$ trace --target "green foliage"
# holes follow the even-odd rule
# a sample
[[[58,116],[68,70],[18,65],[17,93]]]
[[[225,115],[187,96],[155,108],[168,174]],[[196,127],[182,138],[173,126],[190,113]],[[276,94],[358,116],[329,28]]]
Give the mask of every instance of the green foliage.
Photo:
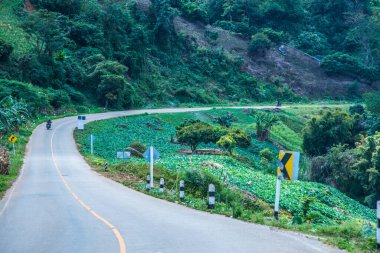
[[[363,77],[371,81],[377,80],[379,78],[378,73],[377,67],[368,67],[363,65],[358,58],[352,56],[347,54],[338,52],[328,56],[324,57],[321,63],[321,67],[326,74],[331,75],[345,75],[350,76],[355,78],[358,77]]]
[[[326,37],[322,34],[320,33],[306,32],[302,32],[298,37],[296,41],[295,42],[296,47],[308,53],[309,54],[316,56],[321,55],[325,55],[329,50],[329,44]]]
[[[120,160],[115,159],[115,150],[122,150],[127,142],[138,141],[146,145],[152,142],[162,156],[156,163],[157,167],[162,167],[179,172],[179,177],[183,171],[194,169],[201,171],[206,171],[223,180],[222,172],[227,175],[227,182],[231,185],[254,195],[266,202],[274,204],[276,177],[262,172],[258,152],[268,146],[276,154],[278,149],[271,144],[253,140],[254,144],[247,149],[234,148],[237,154],[249,158],[250,163],[238,161],[234,156],[218,155],[210,155],[182,154],[178,152],[180,145],[170,142],[170,138],[176,131],[175,127],[186,118],[191,119],[207,119],[207,113],[202,112],[194,113],[163,114],[114,119],[89,123],[85,131],[75,132],[75,137],[81,145],[82,152],[87,154],[91,151],[88,139],[90,132],[96,136],[99,148],[95,148],[95,155],[106,159],[111,164],[119,164]],[[306,221],[324,225],[329,224],[340,224],[341,222],[362,219],[375,222],[376,216],[374,211],[354,201],[339,191],[324,184],[298,181],[298,182],[282,182],[280,207],[290,211],[294,215],[302,213],[301,201],[307,197],[316,198],[315,202],[311,204]],[[298,108],[286,109],[280,114],[293,115],[292,119],[302,119],[311,113],[318,113],[318,108],[300,107]],[[252,124],[251,117],[239,110],[233,110],[234,115],[238,117],[235,125],[244,128]],[[129,164],[141,164],[139,168],[144,168],[142,178],[146,176],[149,166],[143,159],[132,158]],[[224,193],[219,197],[233,206],[234,198],[233,194]],[[212,115],[222,115],[227,111],[221,110],[213,110]],[[215,148],[214,144],[199,144],[205,148]],[[153,125],[159,127],[161,130],[145,126],[148,122]],[[129,125],[127,128],[114,128],[121,124]],[[216,164],[222,165],[222,169],[216,168]],[[212,123],[212,118],[208,118],[209,122]],[[171,177],[176,178],[175,172]],[[262,218],[255,218],[255,220],[262,220]],[[250,186],[246,183],[251,181]],[[157,117],[162,120],[157,121]]]
[[[198,122],[184,127],[177,130],[176,134],[178,141],[179,142],[186,145],[190,146],[191,150],[195,151],[197,147],[200,143],[205,143],[205,144],[209,143],[213,141],[214,132],[213,128],[209,125],[205,123],[201,122]]]
[[[268,141],[270,138],[270,133],[272,126],[274,126],[279,120],[279,118],[275,115],[271,113],[263,112],[260,111],[256,112],[253,111],[252,114],[256,122],[256,138],[261,141]]]
[[[366,109],[372,113],[375,114],[379,115],[380,113],[380,92],[374,92],[372,93],[368,93],[364,95],[365,105],[366,105]]]
[[[268,37],[268,36],[263,33],[256,33],[256,34],[252,36],[249,46],[248,50],[249,54],[253,55],[262,54],[263,51],[265,55],[265,51],[269,49],[271,45],[271,41]]]
[[[9,43],[1,39],[0,40],[0,62],[3,61],[7,61],[13,50],[13,46]]]
[[[228,113],[217,117],[216,117],[215,121],[220,125],[228,128],[232,126],[234,120],[235,122],[236,118],[233,114],[229,113]]]
[[[231,154],[232,154],[232,150],[236,147],[237,144],[235,140],[232,136],[228,135],[224,135],[218,140],[216,144],[222,148],[226,150]]]
[[[275,157],[275,156],[269,148],[264,148],[266,149],[262,149],[259,153],[259,156],[263,159],[264,159],[269,162],[273,161]]]
[[[353,115],[357,114],[362,115],[365,113],[365,109],[364,109],[363,105],[359,104],[355,104],[357,105],[350,106],[349,109],[350,114]]]
[[[334,110],[333,112],[329,111],[322,111],[320,116],[312,118],[307,124],[303,130],[303,150],[308,154],[313,156],[317,155],[321,155],[327,153],[328,149],[337,144],[347,144],[354,145],[354,134],[353,129],[354,121],[353,117],[346,113],[339,110]]]

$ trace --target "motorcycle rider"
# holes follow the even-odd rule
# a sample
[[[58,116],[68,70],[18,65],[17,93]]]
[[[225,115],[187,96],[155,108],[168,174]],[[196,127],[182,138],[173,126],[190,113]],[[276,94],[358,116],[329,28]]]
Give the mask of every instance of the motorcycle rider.
[[[48,130],[50,129],[52,124],[52,121],[53,120],[49,119],[46,124],[47,131]]]

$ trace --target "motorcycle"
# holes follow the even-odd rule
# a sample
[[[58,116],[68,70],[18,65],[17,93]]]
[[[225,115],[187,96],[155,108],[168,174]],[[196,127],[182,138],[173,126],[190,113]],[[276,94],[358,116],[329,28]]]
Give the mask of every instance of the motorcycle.
[[[52,129],[51,128],[52,123],[51,122],[47,122],[46,125],[46,129],[48,130]]]

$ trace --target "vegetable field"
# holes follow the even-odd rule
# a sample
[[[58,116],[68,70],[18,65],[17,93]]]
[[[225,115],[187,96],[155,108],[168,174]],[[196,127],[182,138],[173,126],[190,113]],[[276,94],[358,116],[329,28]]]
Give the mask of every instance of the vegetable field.
[[[154,145],[161,155],[158,164],[171,170],[203,169],[223,178],[227,175],[228,183],[253,194],[269,203],[274,203],[276,178],[273,174],[269,174],[262,171],[263,164],[258,152],[266,147],[276,155],[279,149],[271,143],[263,143],[253,139],[252,146],[247,149],[237,149],[236,154],[246,159],[239,159],[226,155],[195,155],[181,154],[177,150],[189,148],[170,141],[175,137],[175,127],[185,119],[199,119],[210,123],[213,122],[212,117],[226,112],[226,110],[214,110],[204,112],[152,115],[144,115],[93,122],[86,125],[86,130],[83,132],[75,131],[75,137],[83,154],[90,154],[89,136],[92,132],[96,138],[94,145],[94,155],[107,160],[111,165],[125,162],[116,158],[116,152],[121,151],[128,147],[132,142],[137,141],[147,146]],[[310,209],[308,213],[308,219],[312,222],[318,224],[335,224],[351,220],[360,220],[375,221],[375,211],[351,199],[334,188],[319,183],[296,181],[298,182],[282,182],[280,207],[288,210],[294,215],[302,213],[303,203],[307,198],[310,202]],[[272,139],[286,147],[295,148],[299,147],[301,138],[298,129],[302,128],[302,124],[304,115],[295,118],[291,127],[285,122],[297,112],[293,109],[288,111],[281,112],[281,122],[276,128]],[[254,133],[254,123],[251,117],[240,110],[228,110],[238,118],[234,125],[245,130],[249,133]],[[134,162],[146,163],[143,159],[132,158]],[[198,148],[211,148],[213,145],[202,145]],[[275,165],[270,163],[271,168],[275,169]]]

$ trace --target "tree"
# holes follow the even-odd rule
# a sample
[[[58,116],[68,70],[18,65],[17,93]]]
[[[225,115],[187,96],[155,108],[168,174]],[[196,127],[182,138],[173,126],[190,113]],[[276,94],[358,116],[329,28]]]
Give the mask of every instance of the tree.
[[[232,124],[233,122],[237,120],[237,118],[231,113],[226,113],[228,114],[224,114],[215,118],[215,122],[216,122],[221,126],[223,126],[229,128]]]
[[[252,55],[258,55],[265,56],[266,52],[270,47],[271,46],[271,42],[267,35],[266,35],[263,33],[256,33],[256,34],[252,36],[249,46],[248,50],[251,56]]]
[[[65,42],[65,38],[64,36],[67,31],[65,31],[66,23],[66,18],[56,13],[45,10],[38,10],[40,11],[35,11],[28,15],[26,19],[22,24],[22,27],[28,35],[29,35],[35,46],[35,50],[38,55],[46,54],[53,57],[53,53],[62,50]]]
[[[233,148],[235,148],[237,144],[237,143],[233,137],[234,136],[229,135],[225,135],[221,137],[220,140],[218,140],[216,144],[220,147],[225,149],[226,150],[232,155]]]
[[[380,115],[380,92],[374,92],[372,93],[367,93],[363,96],[365,101],[366,109],[372,113],[375,114]]]
[[[189,125],[187,125],[179,129],[177,129],[176,134],[179,143],[190,146],[191,150],[194,152],[197,148],[197,147],[200,143],[204,143],[206,144],[212,141],[214,135],[214,131],[213,127],[203,122],[196,122],[196,123]]]
[[[279,120],[279,118],[273,114],[271,113],[262,112],[258,112],[254,114],[253,113],[256,123],[256,138],[261,141],[268,141],[270,138],[270,131],[272,126],[276,124]]]
[[[127,67],[115,61],[108,61],[106,60],[100,61],[105,58],[99,57],[93,59],[95,57],[90,57],[91,59],[88,59],[88,65],[87,67],[90,73],[88,74],[86,83],[90,87],[95,86],[97,98],[99,103],[103,104],[107,108],[109,106],[115,108],[123,108],[121,107],[129,108],[135,105],[136,94],[134,89],[131,85],[126,79]]]
[[[329,47],[330,47],[326,37],[322,34],[321,33],[309,32],[302,32],[298,37],[295,43],[297,48],[301,49],[309,54],[316,56],[320,55],[324,55],[329,51]]]
[[[339,110],[331,111],[323,111],[320,116],[312,118],[306,125],[302,132],[303,132],[303,150],[309,155],[313,156],[326,154],[329,149],[335,145],[340,144],[348,144],[352,146],[355,142],[353,130],[354,118],[350,115],[346,113]]]

